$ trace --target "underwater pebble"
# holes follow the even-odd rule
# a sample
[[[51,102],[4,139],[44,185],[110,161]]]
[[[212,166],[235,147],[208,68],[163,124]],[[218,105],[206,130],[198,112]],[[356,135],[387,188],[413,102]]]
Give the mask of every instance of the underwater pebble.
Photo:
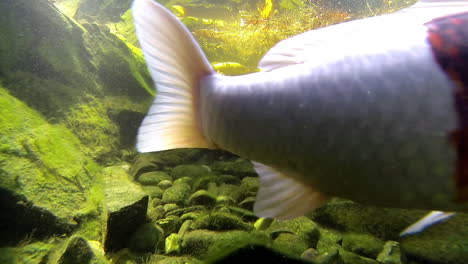
[[[161,199],[163,195],[164,191],[162,188],[155,186],[143,186],[143,189],[152,199],[155,198]]]
[[[184,221],[183,222],[178,232],[178,235],[179,233],[180,237],[183,237],[186,232],[193,230],[191,227],[191,226],[193,222],[193,220],[189,220],[191,219]]]
[[[301,254],[301,258],[305,260],[310,261],[314,263],[316,263],[316,261],[319,255],[318,251],[313,248],[309,248]]]
[[[235,203],[234,199],[228,196],[222,195],[216,197],[216,204],[217,206],[228,205],[235,205],[236,201]]]
[[[163,205],[164,210],[165,214],[166,214],[172,211],[179,209],[179,206],[177,204],[173,203],[171,203]]]
[[[156,207],[160,205],[161,203],[161,199],[155,198],[151,200],[151,203],[152,207]]]
[[[246,177],[242,179],[240,188],[241,187],[246,193],[255,193],[258,191],[259,185],[259,181],[258,177]]]
[[[166,204],[169,203],[175,203],[180,206],[185,206],[191,193],[191,188],[189,185],[185,184],[179,184],[170,187],[166,189],[163,195],[162,199],[162,203]]]
[[[140,175],[137,180],[140,184],[145,185],[151,185],[155,186],[159,184],[162,180],[172,180],[170,176],[167,173],[159,171],[155,171],[151,172],[147,172]]]
[[[283,253],[288,254],[294,256],[299,256],[310,247],[307,244],[303,239],[296,235],[291,233],[281,233],[275,238],[273,242],[272,247]]]
[[[339,254],[337,249],[334,249],[330,251],[322,254],[317,257],[315,262],[313,263],[316,264],[343,264],[343,262]]]
[[[183,207],[176,210],[171,211],[166,214],[167,215],[175,215],[180,217],[185,214],[187,213],[194,212],[205,211],[206,209],[205,207],[200,205],[196,205],[196,206]]]
[[[165,236],[166,235],[174,233],[177,233],[180,227],[181,223],[181,221],[179,217],[175,216],[169,216],[167,217],[156,221],[156,224],[160,226],[164,231]]]
[[[191,205],[201,205],[209,207],[213,206],[216,202],[216,197],[209,193],[208,191],[204,190],[198,190],[189,197],[189,201],[188,204]]]
[[[232,184],[221,184],[218,188],[218,195],[222,195],[230,197],[235,201],[238,202],[242,199],[241,198],[245,196],[242,189],[238,188],[240,187]]]
[[[403,260],[402,254],[399,243],[395,241],[387,241],[384,246],[383,249],[378,255],[376,259],[383,264],[402,264],[403,262],[402,258]]]
[[[165,189],[167,189],[173,185],[173,183],[169,180],[163,180],[161,181],[156,185],[160,188],[164,190]]]
[[[371,235],[358,233],[347,233],[343,235],[342,244],[343,249],[357,254],[366,257],[375,259],[379,253],[383,248],[385,242]]]
[[[240,178],[237,176],[236,176],[225,174],[221,175],[220,174],[219,179],[220,181],[226,184],[239,185],[240,185]]]
[[[57,263],[68,263],[73,264],[88,263],[92,263],[101,264],[108,263],[104,257],[104,251],[100,243],[96,241],[93,243],[82,237],[78,236],[74,236],[70,238],[65,250]]]
[[[181,221],[194,220],[200,217],[203,213],[204,212],[188,212],[190,213],[183,214],[181,217]]]
[[[220,212],[219,211],[207,215],[203,215],[197,219],[193,223],[192,228],[197,229],[204,229],[217,231],[236,230],[244,230],[249,231],[253,230],[253,226],[243,222],[240,218],[231,214]]]
[[[180,252],[181,248],[182,239],[181,238],[177,233],[172,233],[166,238],[165,243],[165,253],[168,254],[176,254]]]
[[[344,263],[345,264],[379,264],[379,262],[373,259],[367,258],[359,255],[352,252],[347,251],[341,248],[340,250],[339,248],[339,253]]]
[[[248,210],[253,211],[253,209],[256,199],[255,197],[247,197],[241,202],[239,204],[240,207],[245,209]]]
[[[173,182],[173,185],[184,184],[191,186],[192,186],[193,182],[193,179],[189,177],[183,177],[178,179]]]
[[[147,214],[150,219],[154,221],[158,220],[164,217],[165,213],[165,211],[163,205],[159,205],[153,208],[150,207]]]
[[[174,167],[171,172],[171,176],[175,179],[183,178],[184,177],[188,177],[195,180],[196,179],[201,177],[212,173],[210,169],[205,166],[201,165],[179,165],[175,167]]]

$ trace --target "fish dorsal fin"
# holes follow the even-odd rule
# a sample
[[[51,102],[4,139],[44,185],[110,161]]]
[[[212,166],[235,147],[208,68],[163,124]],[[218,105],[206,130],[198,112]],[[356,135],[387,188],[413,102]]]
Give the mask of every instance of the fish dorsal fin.
[[[260,178],[260,184],[254,208],[254,212],[257,216],[264,217],[273,217],[282,220],[290,219],[296,217],[301,216],[313,210],[323,204],[327,199],[324,195],[317,191],[313,187],[301,183],[272,168],[257,162],[253,162],[254,167]]]
[[[136,33],[150,72],[155,84],[157,91],[155,99],[138,132],[137,143],[137,150],[141,152],[147,152],[178,148],[213,148],[214,146],[203,134],[201,127],[197,99],[200,77],[215,73],[198,44],[183,23],[163,6],[152,0],[134,0],[132,8]]]
[[[264,71],[269,71],[291,65],[314,62],[312,63],[325,64],[327,60],[342,59],[344,49],[349,54],[359,54],[360,47],[372,47],[375,38],[386,37],[386,32],[394,31],[398,33],[401,28],[405,28],[412,25],[421,25],[435,18],[455,13],[464,12],[468,11],[468,0],[458,0],[454,1],[448,0],[443,1],[439,0],[422,0],[413,5],[397,12],[375,17],[360,19],[308,31],[303,33],[281,41],[270,49],[259,62],[258,68]]]

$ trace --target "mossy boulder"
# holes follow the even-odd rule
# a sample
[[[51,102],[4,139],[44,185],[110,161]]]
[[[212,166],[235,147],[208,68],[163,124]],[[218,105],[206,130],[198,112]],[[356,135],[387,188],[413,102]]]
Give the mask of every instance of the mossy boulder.
[[[198,190],[189,197],[189,205],[203,205],[207,207],[211,207],[211,206],[215,205],[216,201],[216,197],[207,191],[205,190]]]
[[[102,183],[98,174],[100,168],[81,151],[82,146],[79,140],[67,129],[60,125],[50,125],[41,115],[10,95],[7,91],[0,87],[0,201],[2,236],[0,244],[15,243],[34,231],[33,237],[42,237],[58,234],[68,233],[78,227],[76,221],[87,217],[97,211],[99,206],[92,201],[94,197],[91,193],[93,187]]]
[[[139,227],[145,223],[148,206],[148,195],[142,190],[140,186],[132,182],[126,170],[118,166],[112,166],[103,169],[103,177],[105,185],[105,196],[106,220],[105,224],[106,228],[104,246],[107,252],[119,250],[126,247],[128,239]]]
[[[226,213],[219,212],[215,212],[202,216],[194,221],[191,228],[198,229],[205,229],[218,231],[233,230],[244,230],[248,231],[253,230],[253,226],[249,224],[245,223],[238,217],[234,215]]]
[[[177,179],[185,177],[189,177],[193,179],[195,179],[208,175],[212,174],[210,168],[206,166],[200,165],[179,165],[175,167],[174,167],[171,172],[171,176],[175,179]]]
[[[273,241],[272,248],[273,248],[284,254],[291,255],[291,256],[300,257],[302,253],[308,249],[309,247],[307,241],[297,235],[290,233],[282,233]]]
[[[14,96],[45,116],[53,123],[65,124],[83,143],[86,154],[104,164],[124,153],[121,148],[131,148],[134,144],[127,139],[135,137],[138,124],[129,122],[124,124],[120,123],[126,113],[140,113],[140,121],[151,100],[150,95],[154,94],[150,77],[143,59],[136,49],[132,49],[122,40],[110,33],[108,29],[97,26],[81,25],[61,12],[52,2],[45,0],[30,1],[26,0],[2,1],[0,7],[0,80],[5,88]],[[133,120],[139,119],[133,114]]]
[[[63,264],[73,264],[88,263],[105,264],[109,263],[104,255],[104,251],[100,243],[96,241],[89,241],[82,237],[76,236],[72,236],[68,242],[66,249],[58,261],[58,263]]]
[[[132,251],[139,252],[154,252],[158,249],[162,249],[164,244],[164,232],[162,228],[152,223],[146,223],[138,228],[133,234],[130,239],[128,246]]]
[[[257,244],[266,245],[271,242],[271,239],[264,233],[242,231],[237,230],[233,231],[220,232],[207,230],[192,230],[194,231],[186,232],[183,238],[182,249],[182,253],[197,257],[203,259],[221,255],[238,248],[250,244]]]
[[[274,220],[271,225],[265,230],[270,233],[281,231],[285,231],[290,232],[297,235],[301,238],[308,243],[309,247],[315,248],[317,241],[319,237],[319,232],[317,224],[313,222],[313,221],[306,217],[303,216],[283,221]]]
[[[165,191],[162,198],[162,203],[174,203],[178,205],[182,206],[186,205],[189,197],[191,193],[191,188],[189,185],[185,184],[178,184],[180,185],[175,185],[168,188]]]
[[[423,261],[429,263],[468,263],[468,244],[466,238],[468,235],[468,215],[463,213],[459,213],[447,221],[438,224],[431,227],[419,234],[413,236],[409,236],[401,239],[398,234],[407,227],[429,212],[421,210],[393,209],[367,206],[340,199],[337,199],[317,209],[310,215],[317,223],[336,230],[350,232],[370,234],[382,240],[398,240],[403,251],[409,260]]]
[[[20,245],[16,247],[4,247],[0,248],[0,263],[5,264],[12,264],[23,263],[38,264],[45,263],[49,256],[55,245],[51,243],[41,242],[35,242],[27,244],[23,245]]]
[[[405,263],[405,258],[403,254],[402,253],[399,243],[395,241],[387,241],[384,245],[382,250],[378,255],[376,259],[378,261],[383,264],[401,264]]]
[[[384,245],[384,241],[381,240],[373,236],[367,234],[351,233],[347,233],[343,235],[342,243],[343,249],[357,254],[369,258],[375,259],[379,253],[383,250]]]
[[[164,192],[163,189],[157,186],[144,186],[143,189],[150,197],[152,199],[156,199],[154,198],[161,199],[162,197]]]
[[[156,224],[161,227],[164,231],[164,235],[165,234],[167,238],[167,236],[173,233],[177,233],[182,223],[182,222],[179,217],[174,215],[170,215],[163,219],[156,221]]]
[[[240,158],[239,158],[234,161],[221,161],[215,162],[211,165],[210,166],[213,171],[218,173],[221,174],[228,174],[236,176],[244,177],[249,176],[255,176],[257,175],[250,161]]]

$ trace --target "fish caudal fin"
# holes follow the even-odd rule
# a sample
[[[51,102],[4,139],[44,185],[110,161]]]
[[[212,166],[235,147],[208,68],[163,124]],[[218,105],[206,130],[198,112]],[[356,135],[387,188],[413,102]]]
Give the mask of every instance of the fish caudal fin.
[[[431,226],[444,221],[452,217],[452,216],[456,214],[452,212],[432,211],[426,215],[422,218],[408,227],[400,233],[400,237],[406,236],[422,232],[422,231]]]
[[[161,5],[151,0],[135,0],[132,7],[136,33],[157,91],[155,99],[139,130],[137,140],[137,150],[141,152],[149,152],[177,148],[214,148],[213,144],[204,137],[199,119],[197,106],[199,83],[201,77],[215,73],[196,41],[180,20]]]
[[[279,172],[274,169],[257,162],[253,162],[254,167],[260,178],[260,184],[254,208],[254,212],[257,216],[264,217],[273,217],[280,220],[284,220],[289,219],[303,215],[315,209],[328,200],[325,196],[311,187],[303,184]]]

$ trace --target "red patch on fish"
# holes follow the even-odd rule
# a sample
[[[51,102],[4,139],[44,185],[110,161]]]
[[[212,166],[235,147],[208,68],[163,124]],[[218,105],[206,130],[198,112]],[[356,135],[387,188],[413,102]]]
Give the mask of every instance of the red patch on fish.
[[[429,33],[428,40],[431,45],[433,54],[438,64],[456,84],[456,89],[454,92],[454,99],[455,107],[458,117],[458,130],[453,133],[451,139],[456,148],[457,160],[455,175],[455,181],[457,190],[456,199],[459,201],[468,201],[468,12],[466,12],[438,18],[426,23]]]

